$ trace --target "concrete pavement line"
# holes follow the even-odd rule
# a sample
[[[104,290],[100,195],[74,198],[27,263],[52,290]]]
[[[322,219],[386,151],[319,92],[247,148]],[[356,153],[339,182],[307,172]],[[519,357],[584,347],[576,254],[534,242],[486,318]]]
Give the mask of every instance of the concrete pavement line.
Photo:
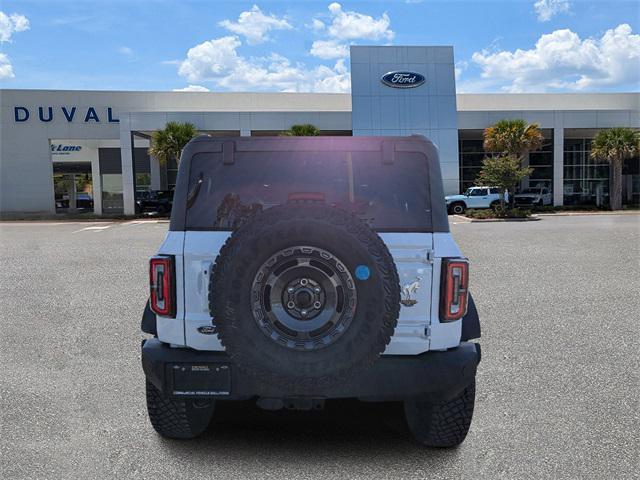
[[[109,224],[111,225],[101,226],[91,226],[80,229],[73,232],[71,233],[78,233],[84,231],[101,231],[109,228],[113,225]]]

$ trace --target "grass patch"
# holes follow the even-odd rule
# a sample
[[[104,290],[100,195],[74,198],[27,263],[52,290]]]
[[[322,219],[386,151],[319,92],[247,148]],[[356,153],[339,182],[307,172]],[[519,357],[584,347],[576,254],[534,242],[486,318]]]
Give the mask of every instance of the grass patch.
[[[498,211],[491,209],[470,209],[465,212],[465,217],[476,219],[499,219],[522,218],[529,218],[531,215],[531,210],[522,208],[513,208],[511,209],[506,209],[503,211]]]

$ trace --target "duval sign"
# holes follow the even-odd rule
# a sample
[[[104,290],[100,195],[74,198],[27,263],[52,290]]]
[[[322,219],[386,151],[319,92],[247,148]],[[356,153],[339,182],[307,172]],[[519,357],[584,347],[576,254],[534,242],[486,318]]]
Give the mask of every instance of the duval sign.
[[[34,107],[31,109],[25,106],[14,106],[14,120],[17,124],[26,122],[31,118],[37,119],[41,122],[46,123],[52,122],[56,118],[69,123],[75,122],[92,123],[118,123],[119,119],[114,117],[112,106],[101,109],[97,109],[91,106],[80,108],[76,106],[61,106],[57,107],[49,106],[44,106]]]
[[[421,74],[415,72],[405,71],[393,71],[387,73],[381,77],[381,82],[386,85],[395,88],[414,88],[422,85],[425,81],[425,77]]]

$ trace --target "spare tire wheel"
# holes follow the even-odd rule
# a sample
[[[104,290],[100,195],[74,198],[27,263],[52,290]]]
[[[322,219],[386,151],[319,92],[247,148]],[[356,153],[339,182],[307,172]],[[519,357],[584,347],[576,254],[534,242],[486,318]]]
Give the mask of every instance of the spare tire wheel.
[[[217,257],[209,287],[210,311],[218,336],[230,357],[241,370],[271,384],[301,390],[326,386],[346,379],[372,364],[384,350],[392,337],[399,313],[400,290],[398,274],[393,259],[383,241],[368,225],[346,211],[321,205],[290,204],[271,208],[255,216],[231,235]]]

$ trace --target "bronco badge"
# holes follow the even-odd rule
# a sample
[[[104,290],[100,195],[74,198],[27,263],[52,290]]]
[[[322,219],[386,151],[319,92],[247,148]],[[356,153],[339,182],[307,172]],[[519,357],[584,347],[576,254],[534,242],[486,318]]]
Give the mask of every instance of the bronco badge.
[[[412,298],[420,287],[420,282],[423,277],[417,276],[416,281],[407,284],[402,287],[402,298],[400,302],[403,306],[411,307],[418,303],[414,298]]]

